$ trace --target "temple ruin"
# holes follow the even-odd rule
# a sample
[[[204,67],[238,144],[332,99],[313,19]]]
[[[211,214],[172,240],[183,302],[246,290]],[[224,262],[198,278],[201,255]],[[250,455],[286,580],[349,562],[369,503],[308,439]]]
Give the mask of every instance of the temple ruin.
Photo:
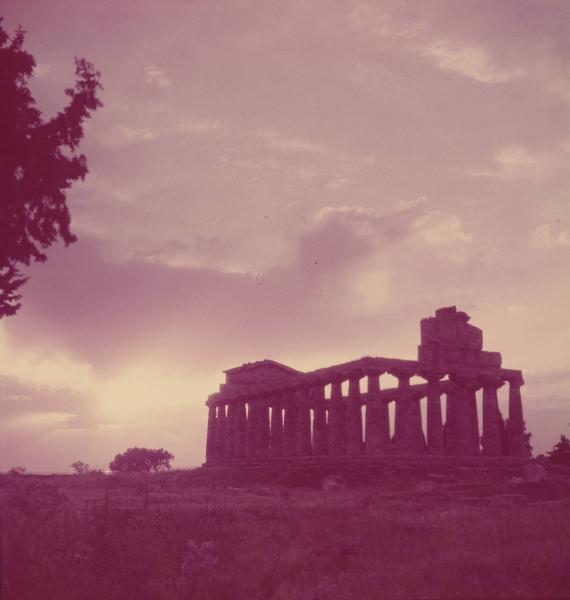
[[[368,357],[308,372],[302,372],[271,360],[249,363],[225,371],[226,381],[218,392],[209,396],[206,464],[244,464],[262,461],[313,459],[376,458],[391,455],[446,455],[451,456],[522,457],[526,455],[521,389],[524,382],[521,371],[501,368],[501,353],[484,351],[482,330],[468,323],[471,317],[452,306],[437,310],[434,317],[422,319],[418,361],[379,357]],[[504,420],[499,408],[498,389],[508,381],[508,419]],[[388,373],[397,379],[396,387],[380,389],[381,376]],[[482,426],[480,431],[476,392],[482,389]],[[394,401],[393,418],[389,419],[389,405]],[[425,420],[421,413],[423,397],[426,410]],[[343,382],[348,382],[347,393],[343,394]],[[422,379],[422,383],[411,383],[413,377]],[[367,384],[365,392],[360,386],[364,378]],[[445,412],[441,400],[445,394]]]

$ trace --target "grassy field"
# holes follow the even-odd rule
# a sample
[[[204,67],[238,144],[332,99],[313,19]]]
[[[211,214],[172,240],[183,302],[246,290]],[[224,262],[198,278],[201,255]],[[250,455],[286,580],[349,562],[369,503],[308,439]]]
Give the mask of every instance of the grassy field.
[[[300,481],[295,475],[270,483],[239,475],[227,478],[200,471],[177,471],[151,477],[145,504],[145,483],[138,477],[84,476],[0,476],[2,600],[134,600],[231,599],[320,600],[400,598],[570,598],[570,476],[562,469],[541,483],[529,484],[467,470],[449,476],[424,474],[421,486],[417,476],[387,475],[364,485],[323,490],[318,479]]]

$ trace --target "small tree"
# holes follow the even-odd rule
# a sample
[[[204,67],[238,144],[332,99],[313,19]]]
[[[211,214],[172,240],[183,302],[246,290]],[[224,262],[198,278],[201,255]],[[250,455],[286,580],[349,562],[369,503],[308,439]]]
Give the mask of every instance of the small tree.
[[[14,475],[18,476],[19,475],[24,475],[26,472],[26,468],[21,466],[15,466],[10,469],[9,474],[10,475]]]
[[[553,450],[546,453],[550,456],[549,457],[551,462],[555,464],[570,465],[570,441],[565,435],[561,435],[560,441],[554,445]]]
[[[109,465],[109,468],[114,474],[123,473],[127,474],[132,473],[142,476],[144,483],[144,507],[145,513],[148,509],[149,485],[149,477],[151,473],[167,470],[171,468],[170,461],[174,459],[174,455],[163,449],[151,449],[134,447],[128,449],[124,452],[116,455],[114,459]]]
[[[114,459],[109,465],[109,469],[114,473],[134,473],[147,474],[171,469],[170,461],[174,459],[174,455],[163,449],[151,449],[134,447],[128,449],[124,452],[116,455]]]
[[[77,475],[84,475],[89,474],[91,470],[90,465],[79,460],[71,464],[71,466]]]

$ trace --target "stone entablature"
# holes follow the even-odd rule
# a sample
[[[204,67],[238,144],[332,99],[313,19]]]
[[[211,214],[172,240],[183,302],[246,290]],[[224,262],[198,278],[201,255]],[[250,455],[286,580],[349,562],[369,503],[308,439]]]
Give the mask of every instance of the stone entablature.
[[[209,408],[206,463],[225,463],[235,460],[291,457],[377,457],[387,454],[422,454],[470,456],[525,456],[524,425],[520,388],[524,384],[521,371],[501,368],[500,353],[482,351],[482,330],[468,324],[469,316],[453,307],[447,307],[421,322],[421,340],[417,361],[382,357],[368,357],[304,373],[270,360],[249,363],[226,371],[226,383],[205,402]],[[497,390],[505,383],[509,383],[509,416],[506,424],[498,408]],[[386,373],[393,375],[399,381],[396,387],[380,390],[380,376]],[[483,419],[481,436],[478,420],[476,393],[483,389],[482,411]],[[388,413],[389,402],[395,402],[395,428],[391,435]],[[420,399],[427,398],[426,432],[423,431]],[[422,378],[425,383],[411,384],[410,379],[415,376]],[[441,398],[446,395],[446,414],[442,415]],[[367,379],[367,392],[361,392],[360,380]],[[348,394],[343,396],[342,385],[348,381]],[[331,385],[330,398],[325,398],[326,385]],[[363,425],[363,405],[366,411]]]

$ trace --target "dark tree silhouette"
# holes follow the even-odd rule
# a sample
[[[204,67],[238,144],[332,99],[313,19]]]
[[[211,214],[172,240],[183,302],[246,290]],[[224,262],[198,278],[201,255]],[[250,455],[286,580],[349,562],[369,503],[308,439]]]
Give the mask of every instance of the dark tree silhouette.
[[[12,38],[4,29],[0,19],[0,317],[14,315],[21,306],[18,290],[28,279],[19,271],[19,266],[47,260],[44,250],[60,238],[67,245],[77,240],[70,229],[70,216],[66,201],[66,191],[74,181],[84,178],[88,171],[85,156],[76,152],[83,135],[83,121],[102,104],[97,96],[100,74],[86,59],[75,59],[76,82],[73,88],[64,90],[71,102],[49,121],[43,121],[27,84],[36,64],[34,57],[23,48],[25,33],[20,27]]]
[[[134,447],[128,449],[124,452],[116,455],[114,459],[109,465],[109,469],[115,473],[138,473],[145,474],[171,469],[170,462],[174,457],[171,453],[163,449],[151,449]]]
[[[561,435],[560,441],[556,444],[554,446],[552,451],[547,452],[552,463],[557,464],[570,465],[570,439],[564,435]]]

